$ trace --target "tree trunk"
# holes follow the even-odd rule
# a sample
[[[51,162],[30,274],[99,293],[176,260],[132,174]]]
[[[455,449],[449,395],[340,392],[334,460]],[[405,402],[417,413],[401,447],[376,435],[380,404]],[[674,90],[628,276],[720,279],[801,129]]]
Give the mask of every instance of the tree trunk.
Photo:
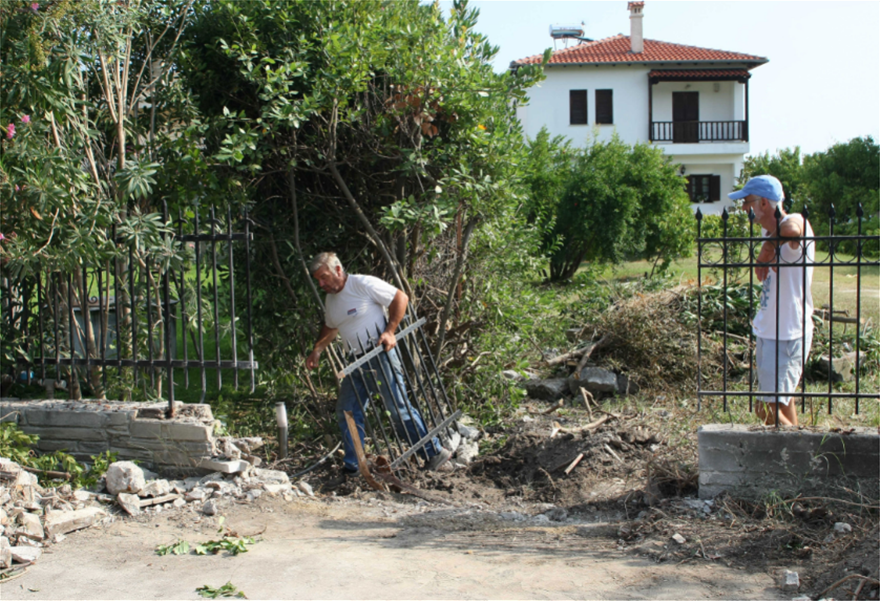
[[[468,222],[464,229],[462,237],[461,250],[458,255],[454,275],[449,287],[441,319],[439,323],[438,334],[438,339],[435,348],[434,356],[439,358],[445,337],[446,325],[463,269],[466,258],[470,237],[478,221],[478,217],[472,217]]]

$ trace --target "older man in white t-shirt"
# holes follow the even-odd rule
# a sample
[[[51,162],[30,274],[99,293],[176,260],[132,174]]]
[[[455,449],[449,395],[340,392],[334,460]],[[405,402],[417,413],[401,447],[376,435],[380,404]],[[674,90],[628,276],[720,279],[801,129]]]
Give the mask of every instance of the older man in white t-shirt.
[[[427,430],[417,409],[411,405],[407,397],[402,369],[396,347],[395,332],[405,314],[408,303],[407,294],[378,278],[366,275],[346,274],[335,252],[324,252],[313,258],[310,271],[326,294],[324,322],[313,350],[306,360],[307,369],[317,368],[321,353],[340,335],[347,350],[357,354],[381,344],[386,350],[363,366],[363,370],[372,370],[374,377],[353,374],[342,381],[336,409],[345,451],[344,468],[345,475],[353,475],[358,471],[357,455],[343,413],[351,410],[363,444],[365,420],[364,412],[371,398],[379,393],[400,437],[411,445],[427,435]],[[425,460],[428,469],[439,469],[449,458],[451,453],[440,445],[436,436],[417,453]],[[391,381],[387,382],[389,374],[393,374]]]
[[[778,403],[778,423],[782,425],[798,425],[797,414],[793,397],[777,394],[795,391],[802,375],[804,362],[809,355],[813,334],[811,286],[815,253],[814,233],[808,221],[801,214],[786,214],[782,206],[784,195],[782,186],[778,179],[769,175],[760,175],[750,179],[742,189],[728,195],[733,200],[743,199],[742,210],[754,212],[755,220],[762,228],[765,240],[755,260],[755,275],[763,283],[759,309],[752,322],[753,330],[756,337],[756,363],[760,391],[777,393],[758,402],[755,413],[768,425],[776,424]],[[793,239],[783,243],[780,238]]]

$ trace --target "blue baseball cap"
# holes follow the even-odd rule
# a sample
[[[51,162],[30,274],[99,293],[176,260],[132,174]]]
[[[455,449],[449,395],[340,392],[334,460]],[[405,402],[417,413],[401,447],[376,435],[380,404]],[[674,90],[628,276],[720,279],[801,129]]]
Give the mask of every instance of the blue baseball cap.
[[[762,197],[774,202],[781,202],[784,198],[784,194],[782,185],[778,179],[770,175],[760,175],[750,179],[742,189],[732,192],[728,195],[731,200],[739,200],[751,195]]]

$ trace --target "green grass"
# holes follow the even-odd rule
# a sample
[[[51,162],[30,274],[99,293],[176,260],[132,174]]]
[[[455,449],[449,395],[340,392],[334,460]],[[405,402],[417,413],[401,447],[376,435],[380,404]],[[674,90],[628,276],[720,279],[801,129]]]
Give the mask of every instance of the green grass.
[[[865,322],[869,320],[876,328],[880,322],[880,266],[863,266],[860,270],[854,265],[841,267],[835,266],[833,270],[833,279],[834,311],[842,310],[854,317],[857,312],[859,296],[861,301],[860,313]],[[625,282],[644,277],[651,272],[652,263],[645,261],[634,261],[605,269],[597,275],[610,281]],[[832,268],[825,266],[814,267],[812,288],[814,305],[817,309],[829,304],[829,296],[832,284]],[[686,283],[697,283],[697,261],[696,256],[671,263],[668,274],[674,279]],[[701,274],[704,284],[718,282],[717,271],[703,269]],[[837,262],[850,262],[854,260],[852,256],[836,253]],[[818,252],[816,258],[817,262],[827,261],[828,253]],[[739,271],[744,279],[748,279],[748,274],[744,269]],[[859,279],[861,279],[861,290],[859,295],[855,294],[859,288]],[[585,264],[581,269],[587,269]]]

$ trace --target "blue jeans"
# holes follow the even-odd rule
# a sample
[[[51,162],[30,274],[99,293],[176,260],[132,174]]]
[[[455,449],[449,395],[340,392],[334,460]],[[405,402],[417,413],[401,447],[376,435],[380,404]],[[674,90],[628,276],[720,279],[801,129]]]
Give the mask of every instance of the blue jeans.
[[[396,347],[389,352],[382,352],[360,367],[360,370],[346,377],[342,383],[336,408],[338,423],[342,432],[345,455],[344,466],[346,470],[353,471],[358,469],[357,457],[347,423],[344,416],[344,411],[351,411],[363,446],[365,431],[365,417],[362,409],[367,410],[370,401],[380,396],[401,441],[411,446],[427,435],[427,430],[421,417],[416,408],[411,405],[408,399],[401,364]],[[435,437],[417,452],[425,461],[438,453],[441,447],[439,440]],[[377,430],[375,436],[382,436]]]

